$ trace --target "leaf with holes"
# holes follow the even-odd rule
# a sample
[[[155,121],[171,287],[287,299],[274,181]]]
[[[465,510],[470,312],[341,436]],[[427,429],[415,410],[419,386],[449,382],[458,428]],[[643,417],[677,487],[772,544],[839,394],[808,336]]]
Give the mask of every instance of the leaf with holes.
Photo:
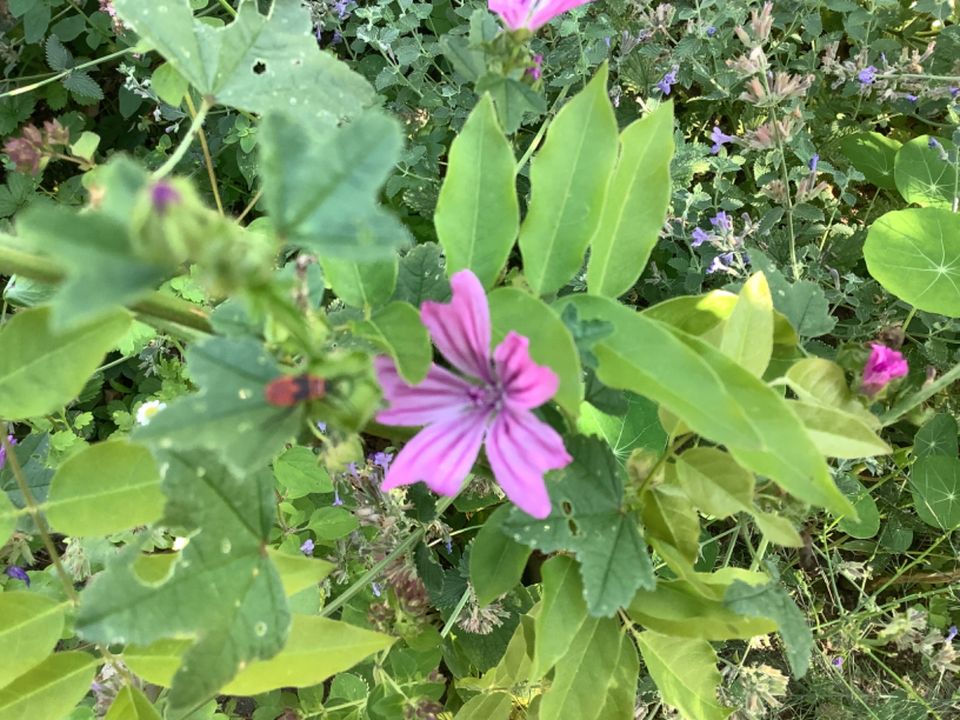
[[[561,551],[574,552],[580,562],[585,596],[591,616],[608,616],[629,603],[635,591],[641,586],[651,590],[655,584],[652,564],[636,520],[623,506],[624,472],[607,445],[599,439],[578,436],[567,441],[567,449],[575,460],[557,474],[557,480],[547,483],[553,507],[551,515],[544,520],[536,520],[514,507],[503,528],[512,539],[547,553]]]
[[[291,621],[280,576],[265,550],[274,520],[273,478],[266,469],[238,478],[207,452],[170,452],[160,454],[161,466],[165,467],[163,489],[168,499],[162,524],[191,538],[165,581],[145,583],[136,571],[137,546],[130,546],[119,554],[82,592],[76,631],[86,639],[107,644],[148,644],[163,638],[195,636],[195,643],[187,650],[173,680],[168,702],[168,717],[179,718],[219,690],[251,661],[268,659],[283,649]]]
[[[957,165],[960,160],[957,156],[957,147],[948,140],[922,135],[907,142],[897,151],[894,173],[897,188],[908,203],[914,203],[923,207],[933,207],[951,210],[957,198],[960,198],[960,176]],[[936,142],[937,146],[931,148],[931,141]],[[952,154],[953,162],[948,161]]]
[[[188,0],[116,0],[113,4],[124,23],[150,42],[202,95],[212,97],[216,102],[258,114],[264,114],[279,107],[296,113],[311,124],[335,125],[341,118],[355,115],[374,101],[373,89],[366,80],[332,55],[319,50],[308,8],[297,2],[274,2],[268,15],[260,15],[255,1],[245,0],[238,5],[236,18],[226,27],[216,27],[194,19]]]
[[[922,310],[954,317],[960,316],[960,244],[954,240],[960,236],[960,215],[940,208],[916,208],[889,212],[876,220],[870,228],[864,247],[864,255],[869,273],[889,292]]]
[[[960,526],[960,458],[946,456],[932,455],[917,460],[912,467],[909,480],[915,508],[920,518],[929,525],[944,530],[952,530]]]

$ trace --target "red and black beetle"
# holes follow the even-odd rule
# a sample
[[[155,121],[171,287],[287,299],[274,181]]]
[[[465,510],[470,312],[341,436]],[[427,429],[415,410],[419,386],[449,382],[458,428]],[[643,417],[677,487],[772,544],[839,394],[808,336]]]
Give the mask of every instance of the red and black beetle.
[[[306,374],[295,376],[288,376],[279,378],[270,382],[265,389],[266,400],[269,404],[280,407],[291,407],[301,402],[318,399],[325,396],[327,389],[327,384],[325,379],[318,376]]]

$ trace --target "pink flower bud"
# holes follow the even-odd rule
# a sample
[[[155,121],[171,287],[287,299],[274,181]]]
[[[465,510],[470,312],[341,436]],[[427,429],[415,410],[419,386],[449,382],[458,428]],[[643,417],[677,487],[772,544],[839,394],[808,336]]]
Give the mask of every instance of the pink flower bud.
[[[871,353],[864,367],[861,390],[868,395],[872,396],[876,394],[892,381],[905,376],[908,371],[908,363],[901,353],[879,343],[871,343]]]

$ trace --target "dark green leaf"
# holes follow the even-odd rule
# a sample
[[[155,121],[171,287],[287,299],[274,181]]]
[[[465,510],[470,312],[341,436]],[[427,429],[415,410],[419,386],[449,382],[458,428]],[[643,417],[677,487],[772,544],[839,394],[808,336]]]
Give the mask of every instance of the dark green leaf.
[[[502,526],[510,511],[509,506],[501,506],[488,518],[479,532],[471,547],[470,558],[470,578],[475,590],[478,602],[483,606],[512,590],[519,582],[531,552],[530,548],[514,541],[503,532]]]

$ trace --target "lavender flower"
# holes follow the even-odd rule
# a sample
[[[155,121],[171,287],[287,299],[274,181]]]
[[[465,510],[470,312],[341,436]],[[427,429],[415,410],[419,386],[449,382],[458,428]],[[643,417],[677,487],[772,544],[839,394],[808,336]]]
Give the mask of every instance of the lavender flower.
[[[836,656],[833,660],[831,664],[835,667],[841,670],[845,659],[841,656]]]
[[[717,28],[711,25],[706,28],[706,34],[708,37],[712,37],[716,34],[717,30]]]
[[[343,501],[339,495],[338,489],[336,487],[334,490],[334,499],[332,503],[333,507],[341,506],[343,505]]]
[[[907,93],[904,97],[908,102],[912,104],[916,104],[918,100],[919,99],[917,95],[909,93]]]
[[[300,551],[307,556],[312,556],[314,552],[315,548],[315,544],[312,539],[308,539],[304,541],[300,547]]]
[[[325,422],[319,421],[316,424],[316,425],[320,432],[325,433],[327,430],[327,425]]]
[[[723,231],[728,231],[732,230],[732,222],[725,211],[719,211],[714,217],[710,218],[711,225],[718,228]]]
[[[941,146],[940,142],[934,137],[930,137],[928,140],[928,147],[931,149],[939,149]],[[2,464],[0,464],[0,467],[2,467]]]
[[[679,67],[675,65],[670,71],[666,73],[660,81],[656,83],[656,87],[659,88],[664,95],[668,96],[670,95],[672,86],[677,83],[677,75]]]
[[[713,143],[711,147],[711,154],[718,154],[721,148],[727,143],[738,140],[736,136],[728,135],[722,132],[718,125],[715,125],[711,133],[710,138]]]
[[[958,629],[955,625],[950,627],[947,635],[944,641],[946,643],[951,643],[955,639],[958,634]]]
[[[6,460],[6,446],[0,444],[0,470],[4,467]],[[8,443],[12,446],[17,444],[16,438],[12,435],[8,435],[7,438]]]
[[[857,77],[862,87],[865,87],[871,85],[875,82],[877,75],[877,69],[875,66],[871,65],[859,71]]]
[[[380,584],[375,582],[371,584],[371,589],[375,597],[381,597],[382,593],[382,588]]]
[[[336,13],[339,20],[345,19],[349,13],[348,6],[350,4],[350,0],[337,0],[333,5],[333,9]]]
[[[730,270],[730,265],[733,261],[733,252],[728,252],[715,257],[706,271],[707,274],[713,274],[717,272],[724,272]]]
[[[820,156],[815,152],[809,161],[808,166],[811,172],[816,174]]]
[[[704,230],[700,228],[696,228],[692,233],[693,240],[690,245],[695,248],[699,247],[710,239],[710,235]]]
[[[385,473],[389,468],[390,464],[395,456],[391,453],[381,452],[377,452],[372,456],[372,461],[375,466],[380,467]]]
[[[31,582],[29,577],[23,569],[17,566],[10,566],[5,570],[5,574],[11,578],[22,581],[29,587]]]
[[[347,465],[347,471],[354,479],[358,479],[359,475],[358,468],[355,462],[352,462]]]

